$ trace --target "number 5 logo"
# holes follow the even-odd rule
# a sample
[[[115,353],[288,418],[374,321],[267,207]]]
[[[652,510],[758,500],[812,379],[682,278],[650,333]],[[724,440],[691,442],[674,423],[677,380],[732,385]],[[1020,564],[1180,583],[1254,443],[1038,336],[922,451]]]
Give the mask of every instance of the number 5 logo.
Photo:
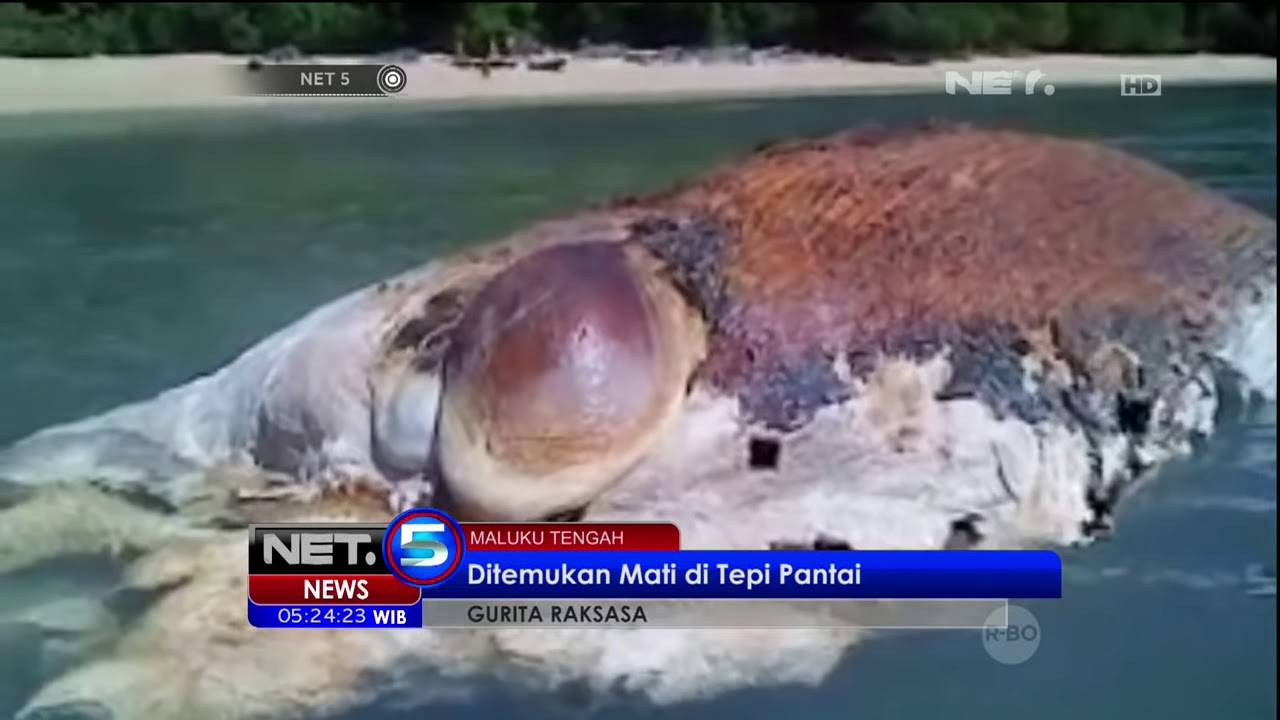
[[[443,523],[407,523],[401,527],[400,545],[402,550],[409,551],[419,550],[432,552],[430,557],[419,557],[407,556],[402,559],[401,564],[406,567],[432,567],[444,564],[449,558],[449,550],[444,544],[433,539],[419,541],[418,537],[423,535],[434,538],[437,533],[443,533],[448,530]]]
[[[441,511],[426,508],[407,510],[393,520],[388,526],[382,540],[383,559],[390,573],[406,584],[420,588],[435,586],[444,582],[456,572],[465,555],[465,543],[463,531],[456,521]]]

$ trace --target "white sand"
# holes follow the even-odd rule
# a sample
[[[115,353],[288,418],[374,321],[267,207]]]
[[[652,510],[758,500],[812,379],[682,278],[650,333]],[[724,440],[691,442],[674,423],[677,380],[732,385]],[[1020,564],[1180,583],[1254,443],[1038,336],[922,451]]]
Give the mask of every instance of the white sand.
[[[407,71],[406,88],[394,98],[397,102],[421,101],[452,105],[656,100],[688,97],[715,98],[908,91],[944,93],[944,73],[995,70],[1030,72],[1038,69],[1055,88],[1074,85],[1114,86],[1118,91],[1121,74],[1160,74],[1165,86],[1195,83],[1258,82],[1275,84],[1277,64],[1274,58],[1207,55],[1122,57],[1109,56],[1047,55],[1016,58],[986,58],[911,67],[835,60],[814,60],[748,65],[725,63],[638,66],[617,60],[571,60],[562,73],[513,69],[496,70],[486,79],[478,71],[453,68],[445,58],[429,57],[399,64]],[[247,97],[237,90],[236,78],[244,74],[245,58],[215,55],[178,55],[154,57],[107,57],[61,60],[0,58],[0,113],[284,105],[386,102],[376,98],[317,98]],[[325,58],[313,62],[371,62],[366,60]]]

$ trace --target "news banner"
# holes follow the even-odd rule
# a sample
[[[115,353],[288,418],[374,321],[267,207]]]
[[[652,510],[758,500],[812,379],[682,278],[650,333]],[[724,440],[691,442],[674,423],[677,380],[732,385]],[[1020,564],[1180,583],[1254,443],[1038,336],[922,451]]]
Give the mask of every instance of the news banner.
[[[249,530],[248,618],[258,628],[363,628],[592,627],[714,628],[847,627],[981,629],[1004,625],[1010,599],[1061,598],[1061,561],[1051,551],[769,551],[682,550],[679,528],[669,523],[460,523],[437,509],[413,509],[399,515],[389,524],[257,524]]]

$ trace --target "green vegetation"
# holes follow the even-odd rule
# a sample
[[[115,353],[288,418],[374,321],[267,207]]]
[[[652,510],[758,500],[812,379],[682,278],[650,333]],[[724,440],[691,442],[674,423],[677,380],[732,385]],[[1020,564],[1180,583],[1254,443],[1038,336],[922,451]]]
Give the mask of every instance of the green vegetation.
[[[290,45],[305,53],[363,53],[410,47],[447,52],[459,46],[481,53],[493,42],[524,41],[564,48],[611,43],[634,47],[734,45],[773,46],[886,59],[919,59],[979,52],[1038,51],[1132,53],[1203,51],[1276,54],[1275,4],[1271,3],[674,3],[653,2],[571,3],[0,3],[0,55],[44,57],[177,52],[255,53]]]

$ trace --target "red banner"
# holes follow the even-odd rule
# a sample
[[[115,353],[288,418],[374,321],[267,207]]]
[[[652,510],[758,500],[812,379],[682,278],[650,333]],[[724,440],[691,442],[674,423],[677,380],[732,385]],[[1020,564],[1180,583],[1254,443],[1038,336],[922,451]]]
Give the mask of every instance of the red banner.
[[[420,590],[404,583],[390,575],[249,575],[249,597],[255,604],[270,605],[302,604],[309,605],[411,605],[420,601]]]
[[[670,523],[624,523],[581,522],[577,523],[462,523],[467,551],[643,551],[674,551],[680,549],[680,535],[678,527]]]

